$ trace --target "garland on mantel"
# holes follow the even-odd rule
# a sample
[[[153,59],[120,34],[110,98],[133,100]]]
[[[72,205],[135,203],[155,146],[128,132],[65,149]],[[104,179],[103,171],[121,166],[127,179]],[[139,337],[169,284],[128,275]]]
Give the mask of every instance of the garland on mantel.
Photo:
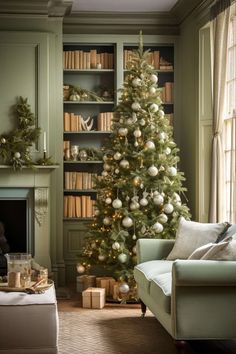
[[[30,154],[30,149],[40,136],[41,129],[35,127],[35,120],[34,115],[31,111],[30,106],[27,102],[27,98],[24,98],[20,96],[15,107],[15,112],[18,120],[16,129],[9,133],[0,135],[0,156],[4,164],[12,165],[14,170],[20,170],[23,166],[32,167],[35,165]]]

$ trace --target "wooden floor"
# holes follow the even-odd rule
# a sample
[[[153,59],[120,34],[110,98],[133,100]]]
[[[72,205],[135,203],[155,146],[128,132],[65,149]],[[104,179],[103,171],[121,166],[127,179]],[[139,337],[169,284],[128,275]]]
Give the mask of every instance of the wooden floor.
[[[229,340],[225,341],[188,341],[189,348],[187,354],[236,354],[236,340]],[[73,312],[80,311],[82,304],[82,299],[81,294],[77,293],[75,288],[73,285],[65,288],[60,288],[57,290],[58,298],[57,296],[58,306],[58,310],[62,312]],[[124,307],[135,308],[139,308],[141,304],[126,304],[122,305],[118,303],[106,303],[106,306]]]

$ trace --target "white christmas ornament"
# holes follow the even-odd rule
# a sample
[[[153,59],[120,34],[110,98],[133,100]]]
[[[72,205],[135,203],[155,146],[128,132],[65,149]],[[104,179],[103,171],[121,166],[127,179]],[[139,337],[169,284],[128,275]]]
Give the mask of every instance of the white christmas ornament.
[[[107,175],[108,177],[108,172],[107,171],[103,171],[102,174],[102,176],[106,177]]]
[[[160,194],[156,196],[154,196],[153,201],[155,205],[159,205],[163,204],[164,200],[163,196]]]
[[[148,170],[148,174],[153,177],[157,175],[158,174],[158,170],[156,166],[153,165],[149,167]]]
[[[165,154],[168,155],[171,153],[171,150],[168,146],[165,150]]]
[[[139,128],[135,129],[135,131],[133,133],[133,135],[137,138],[141,137],[142,134]]]
[[[178,193],[174,192],[173,195],[173,199],[177,201],[181,201],[181,199]]]
[[[119,174],[119,169],[115,169],[115,173],[118,174]]]
[[[130,217],[126,216],[127,217],[124,217],[122,221],[122,225],[127,228],[131,227],[133,225],[133,221]]]
[[[150,82],[151,80],[154,84],[157,83],[158,79],[157,75],[153,74],[150,76]]]
[[[99,256],[98,254],[98,258],[100,261],[104,261],[106,257],[105,256],[105,255],[100,254]]]
[[[124,253],[120,253],[118,257],[118,259],[121,263],[125,263],[126,262],[128,258],[126,254]]]
[[[141,126],[144,126],[146,124],[145,119],[142,118],[139,123],[140,123]]]
[[[163,110],[159,110],[159,115],[161,118],[164,117],[165,114]]]
[[[121,200],[117,198],[118,199],[116,199],[112,202],[112,206],[116,209],[118,209],[122,207],[122,201]]]
[[[110,171],[111,170],[111,166],[107,163],[104,163],[103,165],[103,169],[106,171]]]
[[[148,204],[148,200],[146,198],[142,198],[139,203],[140,203],[141,206],[147,206]]]
[[[1,143],[4,144],[6,143],[6,139],[5,138],[1,138]]]
[[[116,152],[114,155],[114,159],[117,161],[121,159],[122,156],[120,152]]]
[[[147,141],[145,145],[145,148],[152,150],[156,149],[155,148],[155,143],[152,141]]]
[[[137,115],[134,111],[132,114],[132,120],[134,124],[137,120]],[[140,106],[140,108],[141,108],[141,107]]]
[[[135,240],[137,239],[137,236],[134,234],[133,233],[132,239]]]
[[[132,86],[134,87],[141,86],[142,82],[140,78],[134,78],[132,81]]]
[[[122,293],[125,294],[129,292],[129,288],[130,289],[128,284],[126,283],[122,283],[119,287],[119,291],[122,295]]]
[[[77,271],[80,275],[81,274],[85,272],[85,267],[81,264],[78,263],[76,266]]]
[[[152,227],[156,233],[161,233],[163,230],[163,225],[161,223],[157,222],[152,226]]]
[[[171,214],[173,212],[174,208],[172,204],[170,203],[168,203],[164,205],[163,209],[166,214]]]
[[[106,226],[111,224],[111,219],[109,217],[105,217],[103,220],[103,224],[106,225]]]
[[[156,88],[153,86],[152,85],[149,89],[149,93],[152,95],[154,95],[156,92]]]
[[[168,218],[166,214],[163,213],[158,216],[158,221],[163,224],[167,222],[168,220]]]
[[[100,215],[100,212],[97,208],[94,213],[96,217],[97,216]]]
[[[130,209],[133,210],[139,209],[140,205],[138,202],[134,201],[130,204]]]
[[[107,204],[111,204],[112,203],[112,199],[109,197],[105,199],[105,203]]]
[[[158,111],[159,107],[157,104],[153,103],[154,104],[151,104],[149,108],[150,108],[151,111],[155,113],[156,112]]]
[[[127,124],[130,125],[132,125],[134,123],[132,118],[128,118],[127,120]]]
[[[167,171],[170,176],[176,176],[177,172],[177,169],[176,168],[172,166],[173,167],[169,167]]]
[[[166,136],[165,132],[160,132],[158,135],[159,139],[164,140],[165,140]]]
[[[115,250],[119,250],[120,249],[120,245],[119,242],[115,242],[112,244],[112,248]]]
[[[18,152],[15,152],[14,156],[17,160],[18,159],[21,157],[21,154]]]
[[[123,169],[128,169],[129,167],[129,162],[126,160],[124,159],[120,161],[120,167],[125,168]]]
[[[128,129],[126,128],[119,128],[118,132],[120,136],[126,136],[128,133]]]
[[[140,104],[137,102],[133,102],[131,106],[131,108],[135,111],[139,111],[141,108]]]

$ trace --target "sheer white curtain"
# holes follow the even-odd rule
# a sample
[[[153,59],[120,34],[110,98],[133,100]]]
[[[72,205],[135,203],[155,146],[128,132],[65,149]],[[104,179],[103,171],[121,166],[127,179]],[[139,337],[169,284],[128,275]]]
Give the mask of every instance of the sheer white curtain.
[[[227,53],[228,37],[230,13],[230,1],[219,0],[214,6],[212,10],[215,12],[212,22],[212,50],[213,56],[212,60],[213,70],[212,88],[213,106],[213,130],[212,153],[211,176],[210,204],[209,215],[209,222],[217,222],[224,221],[225,200],[223,190],[225,177],[224,176],[224,155],[222,143],[222,139],[224,116],[226,77],[226,67]]]

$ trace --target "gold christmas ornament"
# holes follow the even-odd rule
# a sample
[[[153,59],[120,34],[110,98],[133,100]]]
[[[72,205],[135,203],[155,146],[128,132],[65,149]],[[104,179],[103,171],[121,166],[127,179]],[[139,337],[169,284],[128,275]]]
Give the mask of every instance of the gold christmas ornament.
[[[128,129],[126,128],[119,128],[118,133],[119,135],[123,137],[127,135],[128,133]]]
[[[128,169],[129,167],[129,162],[127,160],[123,159],[124,160],[121,160],[119,164],[121,168],[122,167],[124,169]]]
[[[142,181],[141,177],[137,176],[136,175],[133,179],[133,185],[136,186],[141,186],[139,185],[143,182]]]

